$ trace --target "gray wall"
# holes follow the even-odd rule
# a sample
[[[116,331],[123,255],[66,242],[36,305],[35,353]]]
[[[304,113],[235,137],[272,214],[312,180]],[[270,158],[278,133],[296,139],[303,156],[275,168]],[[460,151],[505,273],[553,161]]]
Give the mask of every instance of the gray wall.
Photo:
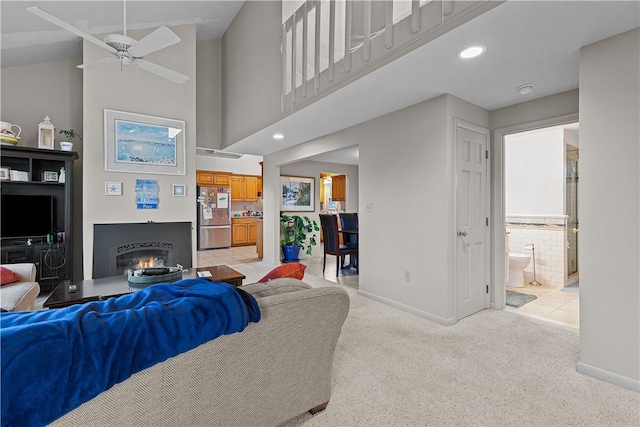
[[[196,42],[196,84],[197,88],[196,99],[197,115],[196,147],[222,149],[222,43],[220,39]]]
[[[320,225],[319,217],[320,211],[320,185],[322,185],[320,178],[320,173],[326,173],[343,174],[347,176],[347,186],[346,191],[347,197],[345,212],[358,212],[359,198],[359,166],[337,164],[312,161],[301,161],[295,163],[289,164],[280,168],[280,174],[285,175],[311,177],[315,178],[315,208],[314,212],[301,212],[300,215],[307,216],[312,220],[314,220]],[[312,256],[322,256],[323,252],[320,245],[312,248]],[[319,242],[320,233],[316,233]],[[307,255],[301,253],[301,256],[306,257]]]
[[[584,372],[640,391],[640,242],[640,177],[638,163],[640,156],[640,132],[638,121],[640,114],[640,30],[636,29],[583,48],[580,57],[580,196],[579,201],[580,223],[580,238],[579,243],[581,348],[579,369]]]
[[[83,137],[83,141],[75,140],[73,150],[78,152],[79,159],[74,162],[72,243],[74,251],[73,268],[73,279],[82,279],[82,180],[84,136],[82,114],[83,105],[82,94],[82,70],[77,68],[78,60],[66,60],[0,69],[1,93],[1,103],[0,116],[2,120],[17,124],[22,127],[20,146],[38,147],[38,124],[48,115],[56,129],[74,129]],[[55,137],[55,148],[59,149],[59,141],[63,140],[63,136],[56,132]]]
[[[280,102],[282,90],[281,59],[281,1],[246,1],[223,37],[223,146],[228,146],[278,121],[282,117]]]
[[[453,261],[455,245],[453,214],[454,195],[453,178],[454,119],[458,118],[483,127],[489,127],[489,112],[450,95],[441,96],[383,116],[370,121],[265,157],[264,193],[265,215],[265,261],[277,262],[279,250],[277,236],[273,230],[277,228],[279,207],[276,203],[280,173],[290,167],[290,163],[320,153],[358,144],[359,148],[359,188],[358,207],[360,230],[360,293],[427,318],[446,324],[455,322],[454,280]],[[410,271],[412,279],[409,283],[404,281],[404,270]],[[364,206],[369,203],[373,204],[373,212],[365,212]]]
[[[187,185],[187,194],[194,194],[196,156],[195,152],[196,134],[196,58],[195,25],[184,25],[171,28],[182,39],[179,43],[152,54],[146,59],[191,77],[184,83],[179,85],[136,67],[109,67],[84,72],[84,108],[83,115],[85,136],[84,157],[84,222],[83,226],[84,278],[92,278],[93,254],[93,225],[106,223],[155,222],[195,222],[196,206],[183,197],[172,197],[172,184],[183,184]],[[104,146],[104,108],[127,112],[180,120],[185,122],[186,175],[166,175],[117,172],[105,171]],[[151,179],[159,181],[159,209],[136,209],[135,196],[135,179]],[[84,41],[84,63],[104,57],[104,49]],[[122,182],[122,196],[105,196],[105,182]],[[139,39],[148,34],[150,30],[131,31],[131,37]],[[192,260],[196,259],[195,229],[192,234]]]

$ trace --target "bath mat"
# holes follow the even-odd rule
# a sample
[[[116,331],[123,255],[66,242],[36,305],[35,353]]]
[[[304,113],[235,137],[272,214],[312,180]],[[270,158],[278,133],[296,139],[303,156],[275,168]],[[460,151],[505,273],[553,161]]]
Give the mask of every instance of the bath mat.
[[[520,307],[529,302],[537,298],[535,295],[525,294],[513,291],[506,290],[506,305],[516,307]]]

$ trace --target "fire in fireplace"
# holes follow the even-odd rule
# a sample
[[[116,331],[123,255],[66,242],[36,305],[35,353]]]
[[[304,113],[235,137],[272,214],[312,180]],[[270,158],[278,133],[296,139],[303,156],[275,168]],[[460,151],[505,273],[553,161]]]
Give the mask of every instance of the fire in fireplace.
[[[140,242],[124,245],[116,248],[116,269],[126,275],[130,270],[138,268],[155,267],[164,267],[168,265],[176,265],[173,261],[173,246],[171,243],[154,241],[156,242]]]

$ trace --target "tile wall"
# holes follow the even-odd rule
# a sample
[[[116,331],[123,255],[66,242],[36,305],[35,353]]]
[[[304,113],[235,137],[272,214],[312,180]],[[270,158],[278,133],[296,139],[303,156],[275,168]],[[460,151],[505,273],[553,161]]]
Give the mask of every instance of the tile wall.
[[[509,252],[518,252],[532,255],[532,249],[525,249],[525,245],[533,243],[535,245],[536,281],[542,284],[562,288],[566,285],[567,233],[566,227],[567,217],[563,216],[506,216],[506,223],[505,227],[508,234]],[[524,269],[526,283],[533,281],[533,258],[528,267]]]

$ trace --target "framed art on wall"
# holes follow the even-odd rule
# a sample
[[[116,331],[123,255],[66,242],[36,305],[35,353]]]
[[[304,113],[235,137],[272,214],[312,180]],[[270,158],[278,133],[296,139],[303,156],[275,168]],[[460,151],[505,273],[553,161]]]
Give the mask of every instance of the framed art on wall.
[[[59,176],[58,172],[56,171],[44,171],[43,174],[43,181],[46,182],[58,182]]]
[[[186,185],[178,184],[173,184],[172,189],[172,193],[174,197],[185,197],[186,195]]]
[[[0,167],[0,181],[2,180],[6,180],[5,181],[10,179],[10,167]]]
[[[296,212],[307,211],[315,211],[315,177],[280,176],[281,188],[281,211],[292,211]]]
[[[185,121],[104,109],[105,146],[105,170],[122,172],[185,175]]]

